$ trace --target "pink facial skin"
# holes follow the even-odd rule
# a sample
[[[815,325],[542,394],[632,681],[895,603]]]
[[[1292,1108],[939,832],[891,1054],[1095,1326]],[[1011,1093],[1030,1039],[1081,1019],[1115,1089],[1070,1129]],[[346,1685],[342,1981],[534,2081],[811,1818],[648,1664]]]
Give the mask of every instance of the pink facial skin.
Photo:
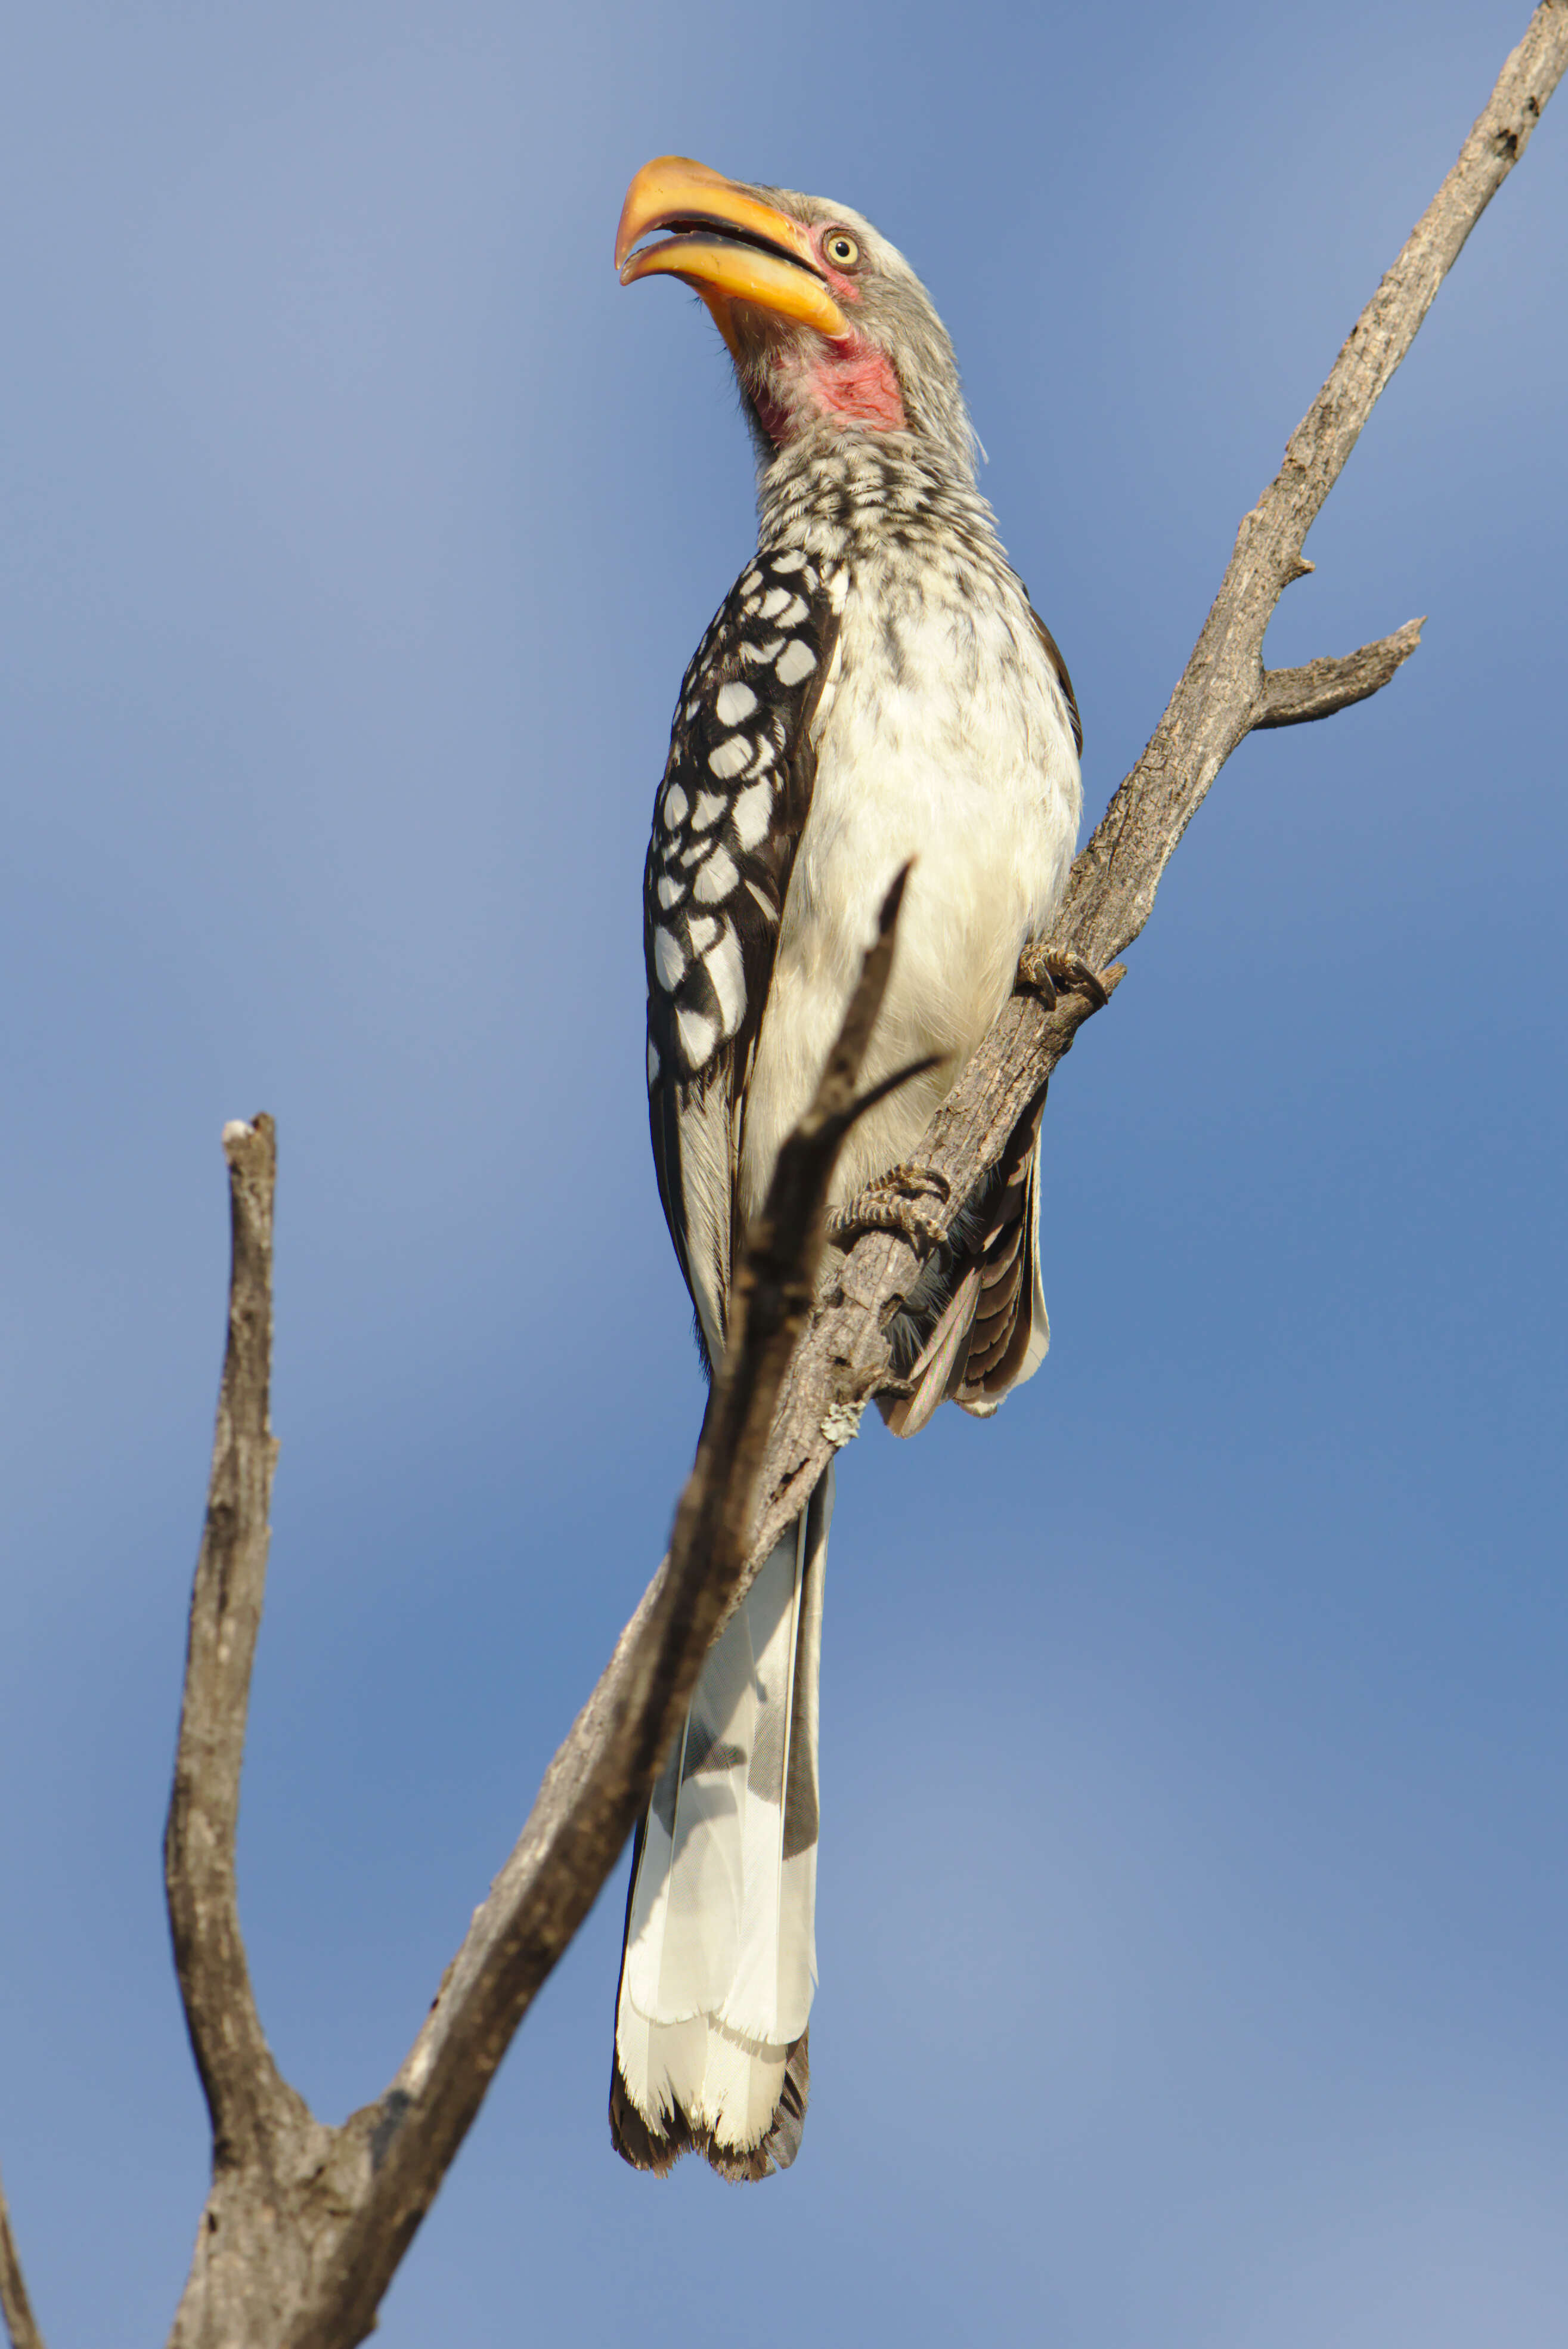
[[[853,333],[846,338],[824,345],[820,362],[807,370],[807,383],[821,411],[879,430],[906,430],[907,421],[896,373],[887,355]],[[838,231],[831,224],[818,231],[813,239],[818,263],[840,306],[859,305],[862,295],[853,277],[834,267],[826,256],[825,244]]]
[[[896,371],[888,355],[854,330],[833,341],[812,334],[774,361],[770,382],[753,381],[752,397],[764,429],[776,447],[782,447],[796,429],[826,415],[876,430],[907,430],[908,422]],[[840,232],[830,225],[814,233],[813,244],[819,267],[841,307],[860,305],[862,293],[853,278],[829,263],[823,250],[826,240]]]

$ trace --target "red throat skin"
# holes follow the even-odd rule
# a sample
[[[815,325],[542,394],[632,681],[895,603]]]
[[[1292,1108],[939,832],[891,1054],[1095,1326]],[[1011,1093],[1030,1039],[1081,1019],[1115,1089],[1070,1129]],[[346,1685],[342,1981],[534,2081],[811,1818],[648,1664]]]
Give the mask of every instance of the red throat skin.
[[[752,394],[762,426],[776,447],[782,447],[800,423],[830,416],[847,424],[882,431],[907,430],[907,419],[896,372],[887,355],[856,335],[821,347],[821,355],[799,371],[795,398],[787,405],[763,391]]]
[[[887,355],[853,336],[843,342],[827,345],[824,359],[808,378],[824,411],[879,430],[905,430],[907,421],[896,373]]]

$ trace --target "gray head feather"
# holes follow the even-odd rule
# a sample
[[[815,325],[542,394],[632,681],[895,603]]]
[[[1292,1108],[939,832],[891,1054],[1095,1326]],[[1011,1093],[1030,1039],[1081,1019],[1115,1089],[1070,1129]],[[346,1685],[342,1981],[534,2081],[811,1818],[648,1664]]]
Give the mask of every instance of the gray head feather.
[[[842,226],[861,248],[852,274],[859,302],[843,305],[857,335],[887,355],[896,375],[909,427],[917,437],[938,447],[962,480],[974,482],[978,443],[963,397],[957,363],[950,338],[923,285],[903,255],[855,210],[830,201],[777,187],[757,185],[748,191],[809,227]],[[756,409],[758,393],[788,409],[799,399],[799,364],[809,345],[818,340],[810,331],[743,312],[738,316],[747,363],[740,375],[760,453],[765,461],[777,453]]]

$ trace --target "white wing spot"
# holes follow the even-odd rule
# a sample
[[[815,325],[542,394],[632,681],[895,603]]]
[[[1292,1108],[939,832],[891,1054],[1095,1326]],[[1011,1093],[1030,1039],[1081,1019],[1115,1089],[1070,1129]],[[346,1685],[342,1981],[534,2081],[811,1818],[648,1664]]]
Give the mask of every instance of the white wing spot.
[[[778,909],[772,900],[756,882],[748,877],[746,886],[771,926],[778,923]]]
[[[647,1044],[647,1082],[651,1089],[657,1081],[660,1073],[661,1063],[659,1053],[654,1041],[650,1036]]]
[[[678,783],[672,783],[665,792],[663,805],[664,819],[667,826],[673,829],[683,823],[688,812],[688,802],[686,795]]]
[[[676,1030],[682,1050],[690,1068],[694,1071],[701,1068],[711,1053],[717,1040],[717,1032],[714,1021],[707,1015],[683,1008],[676,1014]]]
[[[655,972],[661,985],[668,991],[673,992],[678,985],[686,968],[686,955],[679,942],[671,930],[661,926],[655,927],[654,934],[654,957]]]
[[[736,799],[732,812],[732,821],[737,840],[743,852],[752,850],[764,839],[771,823],[773,802],[772,784],[765,780],[752,785]]]
[[[719,934],[721,925],[717,917],[711,916],[700,916],[692,919],[687,926],[691,947],[695,953],[703,954]]]
[[[709,754],[708,764],[711,772],[721,781],[738,775],[751,756],[752,746],[748,737],[735,734]]]
[[[779,626],[786,628],[797,626],[809,616],[809,607],[803,599],[798,596],[791,596],[776,614]]]
[[[698,795],[691,819],[691,827],[694,831],[702,832],[711,827],[726,811],[728,802],[725,796],[706,792]]]
[[[789,605],[798,600],[788,587],[774,587],[762,598],[758,609],[759,616],[765,619],[773,619],[778,617]]]
[[[750,687],[740,681],[730,681],[721,687],[716,699],[716,714],[720,723],[727,727],[738,725],[757,709],[757,697]]]
[[[666,874],[661,875],[657,881],[656,892],[660,906],[667,912],[684,894],[685,885],[678,879]]]
[[[694,890],[696,899],[704,904],[716,904],[727,897],[735,888],[738,877],[736,865],[725,849],[720,847],[716,849],[696,875]]]
[[[744,1014],[746,999],[744,968],[739,943],[733,929],[727,923],[719,944],[706,957],[706,968],[719,1005],[724,1032],[728,1037],[738,1030]]]
[[[746,772],[748,781],[764,773],[774,762],[774,746],[765,735],[759,741],[757,753]]]
[[[803,639],[797,638],[790,641],[778,662],[776,673],[781,685],[793,688],[817,667],[817,655]]]
[[[788,574],[799,569],[807,563],[805,550],[790,547],[769,555],[770,567],[775,574]]]

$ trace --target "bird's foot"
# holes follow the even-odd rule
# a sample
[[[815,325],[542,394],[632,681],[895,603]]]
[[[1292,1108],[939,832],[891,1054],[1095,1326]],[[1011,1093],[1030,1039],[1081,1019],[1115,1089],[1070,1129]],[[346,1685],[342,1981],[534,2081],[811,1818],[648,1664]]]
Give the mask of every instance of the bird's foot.
[[[917,1203],[923,1193],[944,1204],[951,1196],[951,1185],[936,1169],[906,1162],[881,1173],[844,1206],[829,1210],[826,1237],[831,1245],[846,1252],[866,1232],[887,1231],[903,1238],[917,1255],[924,1256],[940,1245],[945,1234],[933,1216]]]
[[[1018,964],[1016,985],[1040,996],[1048,1010],[1055,1008],[1059,993],[1080,993],[1088,996],[1097,1009],[1105,1007],[1110,998],[1103,978],[1079,956],[1067,948],[1041,942],[1033,942],[1025,947]]]

